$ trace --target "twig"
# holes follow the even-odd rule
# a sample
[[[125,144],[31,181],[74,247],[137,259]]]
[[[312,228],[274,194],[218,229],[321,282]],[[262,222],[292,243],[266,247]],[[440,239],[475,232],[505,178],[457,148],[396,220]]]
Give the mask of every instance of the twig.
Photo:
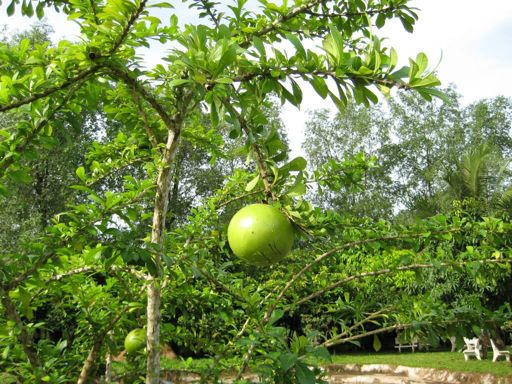
[[[41,92],[33,94],[25,99],[19,100],[10,104],[4,105],[0,105],[0,112],[5,112],[33,102],[39,99],[49,96],[54,93],[65,89],[82,80],[87,79],[91,75],[97,72],[103,65],[97,64],[89,68],[81,71],[75,76],[63,82],[62,84],[47,88],[47,89]]]
[[[503,264],[512,263],[512,260],[508,259],[492,259],[490,260],[475,260],[460,262],[456,262],[446,263],[448,262],[433,264],[415,264],[404,266],[399,266],[395,268],[388,268],[377,271],[367,272],[347,277],[336,282],[297,301],[291,306],[296,306],[318,297],[331,290],[351,281],[361,279],[366,277],[383,275],[403,271],[426,269],[431,269],[439,267],[454,266],[461,267],[470,263],[479,263],[483,265],[492,264]]]

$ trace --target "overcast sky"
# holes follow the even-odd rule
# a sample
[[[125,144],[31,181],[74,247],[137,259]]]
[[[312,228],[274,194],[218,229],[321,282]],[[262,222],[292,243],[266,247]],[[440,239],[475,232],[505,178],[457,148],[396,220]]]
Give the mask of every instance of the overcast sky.
[[[512,0],[413,0],[412,5],[418,8],[419,18],[413,34],[405,32],[398,21],[377,32],[380,37],[389,37],[388,45],[397,50],[401,63],[406,64],[408,57],[415,57],[418,52],[425,52],[429,58],[431,65],[436,65],[441,58],[437,73],[444,85],[455,84],[465,104],[481,99],[502,95],[512,97]],[[332,106],[328,101],[320,99],[311,89],[304,89],[305,100],[300,110],[286,105],[283,110],[283,119],[289,131],[293,153],[298,154],[308,109]],[[71,27],[62,14],[47,13],[49,22],[56,30],[55,37],[72,39],[79,29]],[[6,0],[0,8],[0,24],[7,24],[10,30],[22,29],[30,23],[30,19],[18,17],[7,17],[5,9],[10,0]],[[155,60],[148,57],[149,61]]]

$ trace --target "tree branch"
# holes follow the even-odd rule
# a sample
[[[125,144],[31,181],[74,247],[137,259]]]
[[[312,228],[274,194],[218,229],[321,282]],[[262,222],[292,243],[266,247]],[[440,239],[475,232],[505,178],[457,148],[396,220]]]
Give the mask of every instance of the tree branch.
[[[83,365],[78,379],[77,384],[84,384],[88,382],[89,376],[94,366],[94,362],[98,360],[98,355],[100,351],[103,344],[105,338],[115,325],[124,315],[130,308],[129,303],[120,310],[117,313],[105,327],[99,332],[95,335],[94,339],[94,343]],[[141,294],[146,288],[144,284],[140,291]]]
[[[257,166],[258,172],[263,182],[264,186],[264,192],[267,198],[267,199],[278,200],[277,196],[276,196],[272,190],[270,181],[269,180],[269,174],[265,163],[265,159],[262,153],[260,148],[256,142],[252,141],[251,144],[254,153]],[[232,107],[227,100],[223,100],[224,104],[229,108],[229,110],[234,112],[237,119],[242,129],[248,138],[252,136],[251,130],[246,120],[236,108]]]
[[[322,4],[325,0],[313,0],[300,6],[291,9],[288,13],[284,14],[277,18],[272,21],[271,24],[264,27],[259,30],[254,32],[247,36],[245,40],[240,46],[247,46],[253,36],[262,36],[267,34],[278,29],[280,25],[289,20],[305,12],[318,5]]]
[[[139,5],[137,9],[132,14],[127,22],[127,23],[123,29],[122,33],[118,36],[114,44],[109,53],[109,55],[113,54],[121,46],[128,34],[133,25],[140,15],[143,12],[147,2],[147,0],[142,0]]]
[[[492,259],[490,260],[476,260],[460,262],[455,262],[447,263],[447,262],[435,264],[415,264],[403,266],[399,266],[395,268],[388,268],[377,271],[365,272],[360,274],[347,277],[336,282],[297,301],[291,306],[296,306],[318,297],[331,290],[351,281],[361,279],[366,277],[383,275],[397,272],[406,271],[426,269],[431,269],[441,267],[451,267],[456,266],[461,267],[470,263],[479,263],[483,265],[492,264],[503,264],[512,263],[512,260],[500,259],[502,260]]]
[[[169,131],[176,133],[176,125],[174,120],[164,107],[158,100],[154,94],[148,90],[135,78],[133,78],[127,70],[119,68],[114,65],[108,65],[107,69],[114,78],[122,81],[140,95],[143,99],[147,101],[160,117]]]
[[[8,318],[15,323],[18,328],[20,332],[18,336],[19,342],[21,343],[23,350],[29,361],[32,368],[35,370],[39,369],[41,366],[39,359],[37,355],[37,351],[33,343],[32,337],[30,335],[20,316],[17,311],[15,306],[10,297],[8,291],[4,290],[3,287],[0,287],[1,301],[5,312]]]
[[[98,71],[103,65],[96,64],[91,67],[87,69],[81,71],[73,77],[63,82],[62,84],[47,88],[47,89],[41,92],[33,94],[25,99],[19,100],[10,104],[4,105],[0,105],[0,113],[8,111],[33,102],[42,98],[47,97],[54,93],[65,89],[73,85],[78,82],[86,80],[90,76]]]
[[[265,315],[265,319],[269,319],[278,302],[283,298],[285,294],[291,287],[301,276],[315,265],[320,263],[320,262],[344,249],[350,248],[355,246],[367,244],[372,242],[381,241],[404,240],[416,238],[425,236],[423,233],[415,233],[413,234],[408,234],[389,236],[384,236],[377,238],[370,238],[358,241],[350,242],[334,248],[320,255],[314,260],[306,265],[291,278],[276,298],[274,303],[270,306]],[[458,232],[460,229],[451,229],[434,233],[439,234]]]

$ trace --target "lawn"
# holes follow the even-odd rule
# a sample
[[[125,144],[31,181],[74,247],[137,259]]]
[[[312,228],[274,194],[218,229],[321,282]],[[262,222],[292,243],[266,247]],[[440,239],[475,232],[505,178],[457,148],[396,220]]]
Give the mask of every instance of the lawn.
[[[486,360],[479,361],[475,359],[465,361],[462,353],[454,352],[409,352],[395,353],[391,352],[369,353],[352,353],[341,355],[332,355],[332,362],[335,364],[379,364],[400,365],[412,367],[441,369],[445,370],[463,372],[469,372],[485,374],[489,373],[497,376],[512,377],[512,364],[507,362],[501,358],[496,362],[492,363],[492,351],[490,351]]]
[[[364,353],[350,353],[332,356],[332,364],[378,364],[399,365],[422,368],[430,368],[461,372],[468,372],[484,374],[491,374],[503,377],[512,377],[512,364],[502,359],[494,363],[492,361],[492,351],[490,351],[486,360],[479,361],[475,359],[465,361],[462,353],[458,352],[406,352],[398,353],[394,352]],[[164,359],[162,362],[162,368],[169,370],[179,370],[183,369],[193,371],[198,371],[205,368],[212,363],[211,359],[168,360]],[[240,361],[237,358],[224,363],[226,368],[235,368]]]

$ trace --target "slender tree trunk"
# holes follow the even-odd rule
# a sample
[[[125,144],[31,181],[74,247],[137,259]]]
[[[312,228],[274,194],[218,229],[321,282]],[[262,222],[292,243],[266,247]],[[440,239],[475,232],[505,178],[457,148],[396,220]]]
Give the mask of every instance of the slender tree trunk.
[[[108,384],[112,384],[113,380],[112,369],[112,354],[110,350],[107,350],[106,356],[105,359],[105,383]],[[109,332],[108,339],[109,337],[109,342],[113,342],[111,332]]]
[[[161,256],[163,251],[163,247],[165,220],[169,199],[169,190],[172,177],[171,168],[178,144],[181,122],[177,122],[174,130],[169,130],[166,147],[163,155],[161,168],[158,175],[152,226],[151,241],[156,250],[153,255],[156,268],[156,274],[149,276],[149,283],[147,293],[147,367],[146,384],[158,384],[160,381],[160,356],[159,349],[160,319],[161,277]]]
[[[76,384],[85,384],[88,380],[91,372],[94,366],[95,361],[97,360],[102,346],[104,337],[98,336],[95,341],[85,361]]]

